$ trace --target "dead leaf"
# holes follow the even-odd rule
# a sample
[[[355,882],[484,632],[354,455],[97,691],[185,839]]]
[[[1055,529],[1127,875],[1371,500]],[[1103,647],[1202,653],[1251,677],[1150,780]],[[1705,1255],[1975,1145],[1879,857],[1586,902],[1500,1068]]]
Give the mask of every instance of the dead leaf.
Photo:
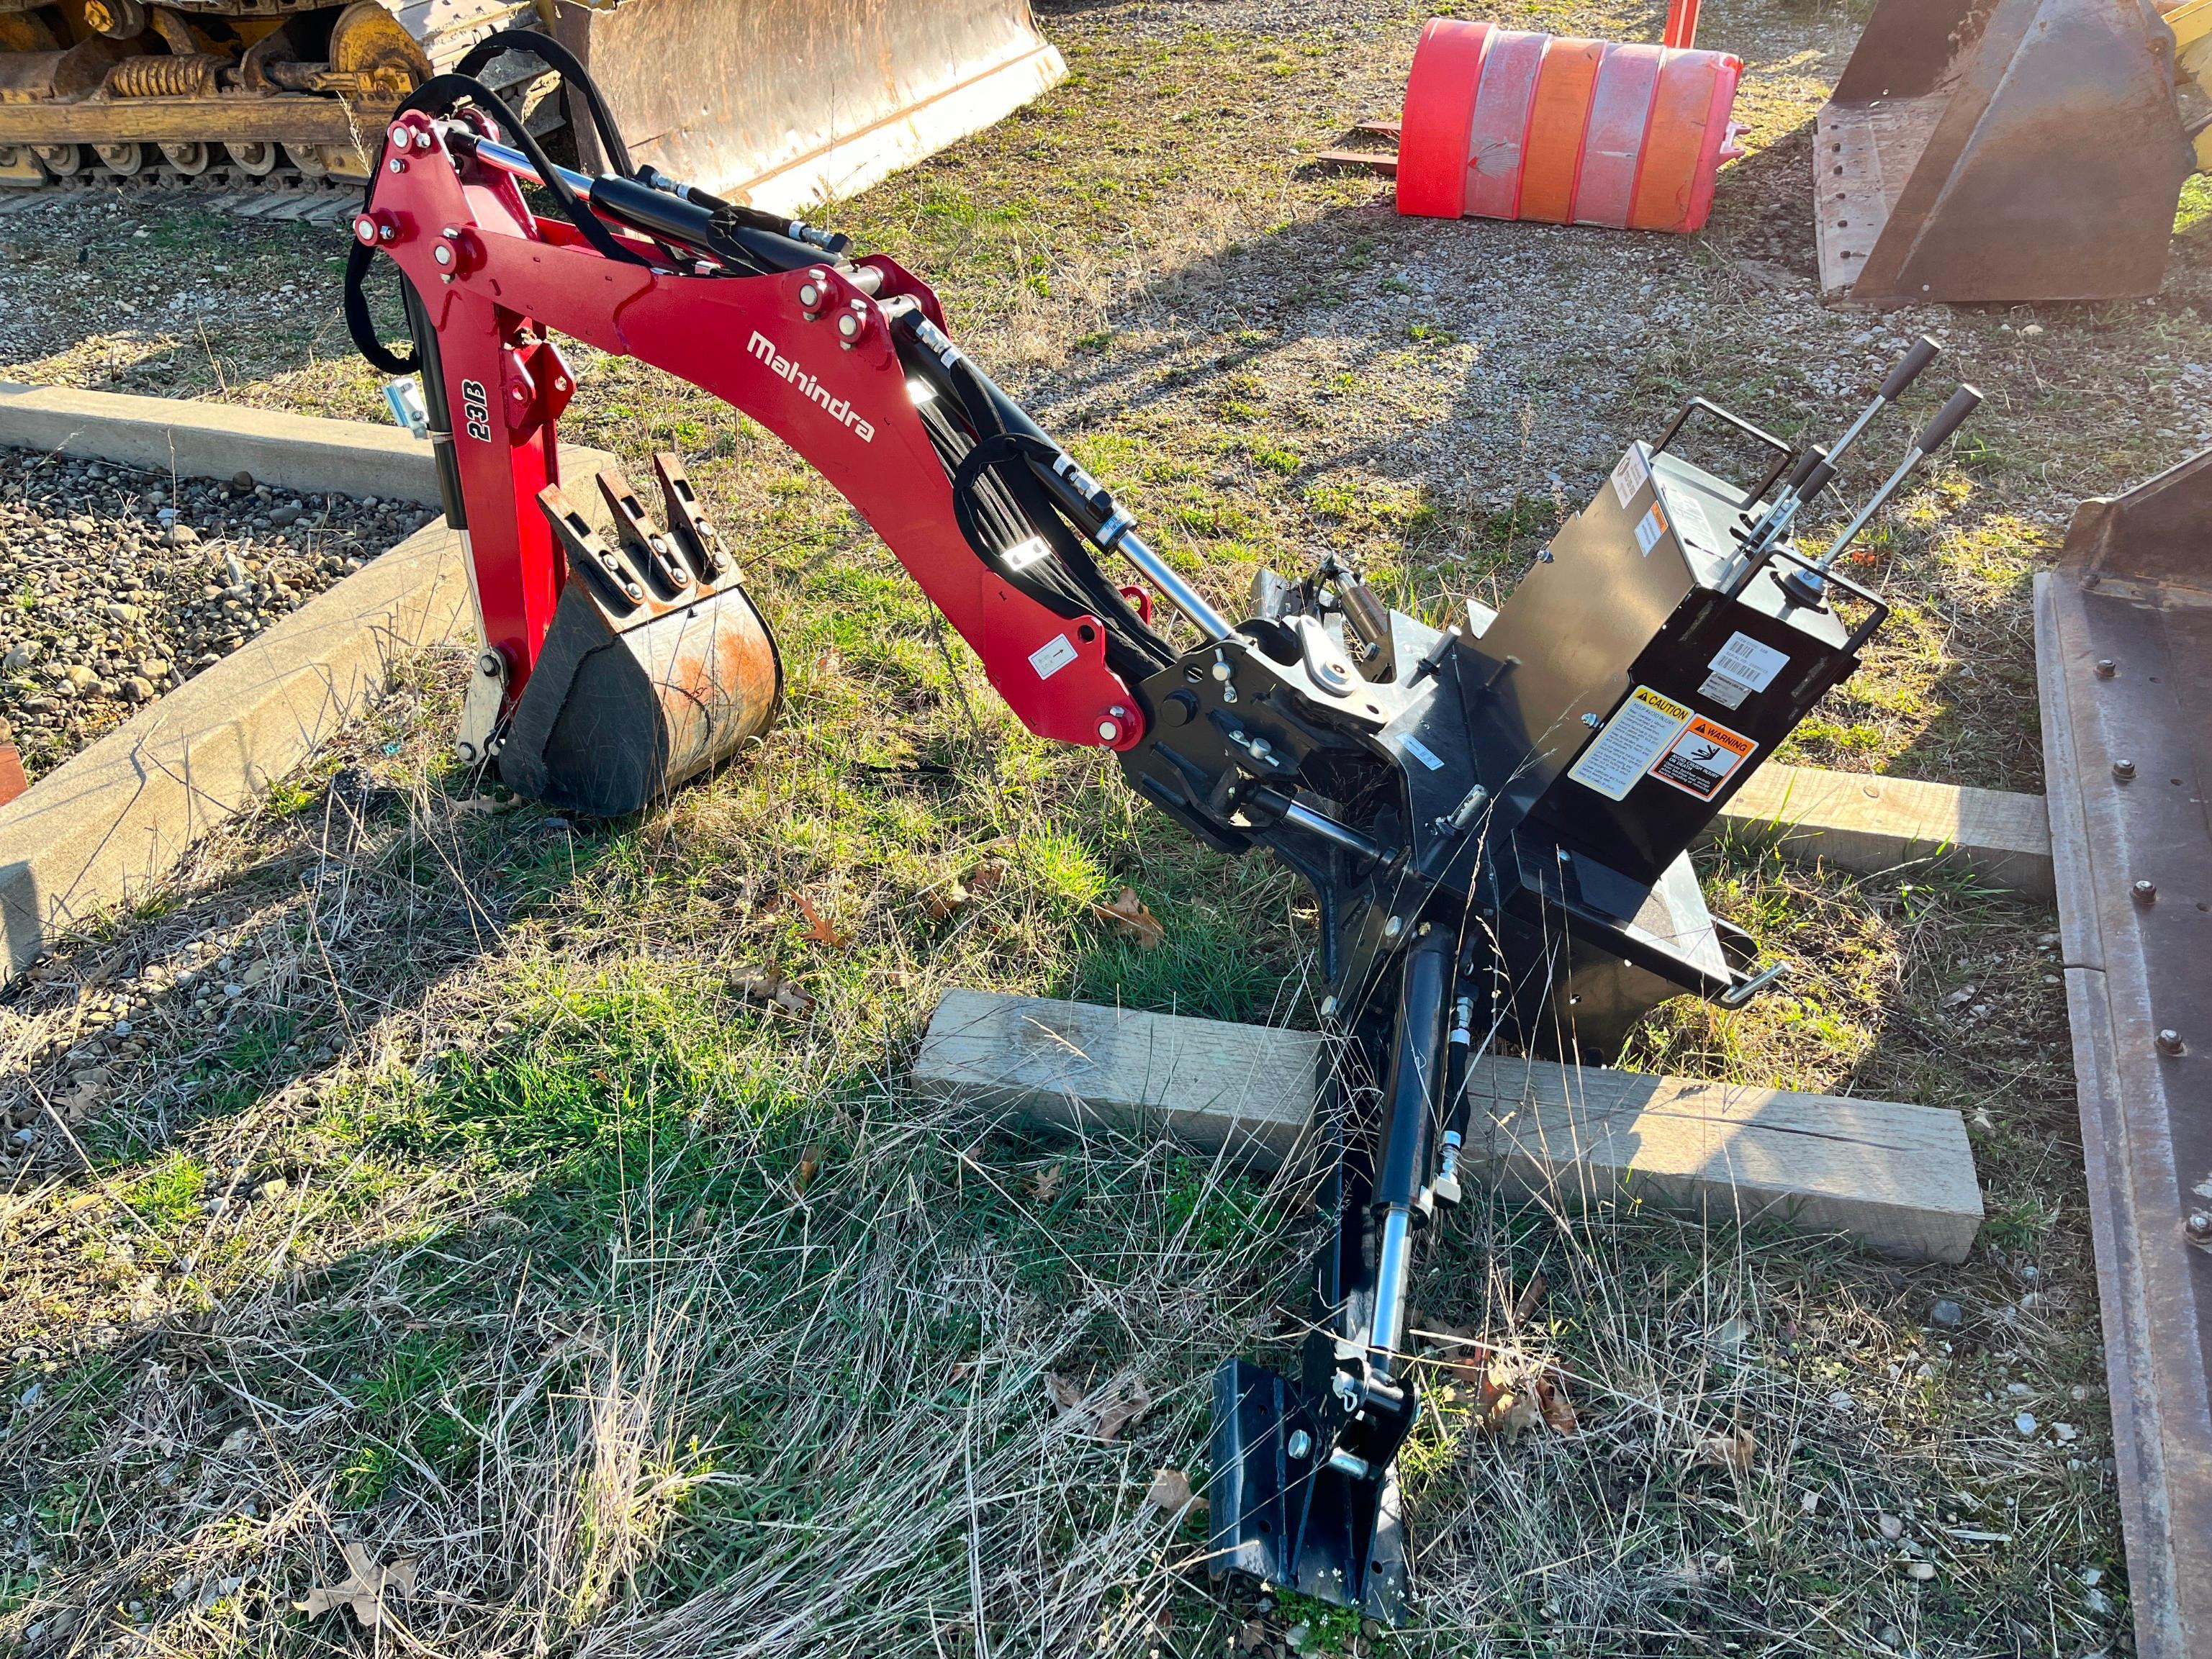
[[[1158,1470],[1146,1493],[1146,1504],[1172,1518],[1177,1518],[1193,1509],[1202,1510],[1206,1507],[1206,1500],[1195,1495],[1187,1473],[1180,1469],[1164,1467]]]
[[[1543,1300],[1547,1290],[1547,1282],[1540,1271],[1531,1277],[1517,1298],[1513,1311],[1512,1322],[1516,1327],[1526,1322]]]
[[[771,967],[741,973],[732,981],[732,987],[744,998],[776,1007],[795,1016],[804,1017],[814,1011],[815,1000],[795,983]]]
[[[1269,1633],[1267,1626],[1260,1620],[1246,1621],[1240,1628],[1233,1640],[1232,1651],[1240,1656],[1250,1653],[1265,1646]]]
[[[971,897],[980,899],[995,890],[1005,880],[1010,871],[1009,864],[1003,858],[988,857],[976,865],[965,878],[966,885]]]
[[[1114,1441],[1127,1424],[1147,1410],[1152,1401],[1142,1377],[1132,1375],[1115,1385],[1110,1385],[1103,1403],[1095,1404],[1097,1420],[1096,1437],[1102,1441]]]
[[[1571,1437],[1577,1433],[1577,1419],[1564,1379],[1548,1371],[1537,1379],[1535,1389],[1540,1413],[1547,1425],[1563,1437]]]
[[[1064,1176],[1064,1162],[1057,1161],[1046,1168],[1031,1175],[1025,1184],[1031,1196],[1042,1202],[1048,1202],[1057,1194]]]
[[[512,796],[501,800],[477,793],[454,803],[453,810],[456,815],[480,813],[491,814],[502,813],[512,810],[520,805],[520,796]]]
[[[1137,896],[1133,888],[1125,886],[1112,904],[1094,906],[1094,914],[1143,950],[1154,949],[1164,941],[1164,927]]]
[[[794,1176],[794,1188],[802,1194],[811,1183],[818,1173],[823,1152],[819,1146],[810,1145],[802,1152]]]
[[[1087,1394],[1083,1388],[1054,1372],[1047,1371],[1044,1380],[1062,1419],[1080,1416],[1096,1439],[1112,1442],[1128,1424],[1148,1409],[1152,1401],[1144,1378],[1133,1373],[1116,1377],[1094,1393]]]
[[[1755,1453],[1755,1438],[1749,1427],[1739,1425],[1725,1433],[1705,1437],[1698,1440],[1693,1454],[1693,1463],[1724,1468],[1741,1476],[1750,1473]]]
[[[975,1368],[976,1362],[963,1360],[954,1364],[949,1370],[948,1380],[957,1382],[964,1380]]]
[[[933,922],[942,922],[949,919],[970,902],[973,896],[969,888],[957,878],[942,886],[930,890],[921,896],[921,903],[925,913]]]
[[[850,942],[852,935],[848,930],[840,930],[825,919],[813,903],[803,894],[793,894],[793,899],[807,921],[810,937],[817,942],[833,948],[842,948]]]
[[[348,1581],[336,1587],[313,1587],[295,1607],[311,1619],[340,1607],[349,1607],[363,1628],[378,1626],[385,1616],[384,1598],[406,1599],[413,1595],[417,1565],[412,1559],[401,1559],[386,1566],[378,1566],[368,1547],[355,1542],[346,1542],[340,1547],[351,1574]]]

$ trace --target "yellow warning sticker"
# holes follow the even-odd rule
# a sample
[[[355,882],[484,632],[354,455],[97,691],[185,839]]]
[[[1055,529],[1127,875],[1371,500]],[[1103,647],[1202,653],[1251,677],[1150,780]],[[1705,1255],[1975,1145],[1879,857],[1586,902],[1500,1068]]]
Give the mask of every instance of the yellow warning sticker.
[[[1758,747],[1754,740],[1702,717],[1691,720],[1651,764],[1649,775],[1703,799],[1711,799],[1735,770]]]
[[[1623,800],[1693,718],[1693,710],[1645,686],[1638,686],[1607,721],[1569,770],[1569,778],[1614,801]]]

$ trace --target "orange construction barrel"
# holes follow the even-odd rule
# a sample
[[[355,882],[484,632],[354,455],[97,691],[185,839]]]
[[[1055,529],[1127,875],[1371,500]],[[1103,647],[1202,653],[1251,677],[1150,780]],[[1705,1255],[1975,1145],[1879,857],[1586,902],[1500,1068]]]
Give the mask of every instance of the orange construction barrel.
[[[1710,214],[1717,167],[1740,155],[1730,116],[1741,64],[1733,55],[1707,51],[1564,38],[1437,18],[1426,24],[1416,50],[1401,118],[1396,200],[1401,214],[1445,217],[1474,215],[1686,233],[1701,228]]]

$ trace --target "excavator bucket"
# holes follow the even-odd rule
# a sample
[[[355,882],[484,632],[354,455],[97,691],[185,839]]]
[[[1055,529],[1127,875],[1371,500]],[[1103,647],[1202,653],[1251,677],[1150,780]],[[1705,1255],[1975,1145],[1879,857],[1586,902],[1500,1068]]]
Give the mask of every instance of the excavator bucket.
[[[767,626],[743,589],[737,569],[672,454],[654,457],[670,526],[656,525],[618,471],[601,471],[598,484],[615,521],[617,545],[611,545],[556,484],[545,487],[538,500],[567,556],[569,574],[543,647],[497,754],[501,779],[519,793],[556,808],[602,817],[639,811],[684,781],[724,762],[772,724],[782,691],[780,662]]]
[[[2140,1659],[2176,1659],[2212,1652],[2212,1122],[2205,1072],[2212,1059],[2212,836],[2205,805],[2212,776],[2212,449],[2123,494],[2080,503],[2056,568],[2035,577],[2036,638],[2050,825],[2113,1428],[2113,1458]]]
[[[2192,161],[2174,93],[2175,39],[2147,0],[1881,0],[1815,128],[1815,210],[1821,286],[1828,297],[1880,306],[1939,301],[2088,301],[2154,293],[2160,285],[2180,188]]]
[[[561,0],[555,36],[580,58],[605,99],[635,159],[724,197],[779,213],[852,193],[994,122],[1054,85],[1066,72],[1061,56],[1036,30],[1027,0],[630,0],[606,7]],[[600,164],[588,121],[573,122],[588,171]]]

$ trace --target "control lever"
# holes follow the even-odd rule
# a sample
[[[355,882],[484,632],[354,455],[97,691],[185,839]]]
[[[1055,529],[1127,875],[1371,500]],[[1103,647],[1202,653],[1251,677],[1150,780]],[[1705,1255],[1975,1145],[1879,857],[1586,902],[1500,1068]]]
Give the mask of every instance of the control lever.
[[[1980,404],[1983,395],[1971,385],[1961,386],[1916,436],[1901,463],[1844,528],[1811,569],[1793,569],[1780,583],[1785,596],[1796,604],[1816,607],[1825,603],[1823,575],[1917,465],[1944,442]]]
[[[1774,501],[1746,536],[1741,556],[1747,563],[1783,538],[1803,505],[1817,497],[1836,474],[1844,455],[1883,409],[1894,404],[1941,353],[1940,344],[1923,334],[1891,370],[1875,395],[1833,447],[1825,451],[1811,446],[1803,453]]]

